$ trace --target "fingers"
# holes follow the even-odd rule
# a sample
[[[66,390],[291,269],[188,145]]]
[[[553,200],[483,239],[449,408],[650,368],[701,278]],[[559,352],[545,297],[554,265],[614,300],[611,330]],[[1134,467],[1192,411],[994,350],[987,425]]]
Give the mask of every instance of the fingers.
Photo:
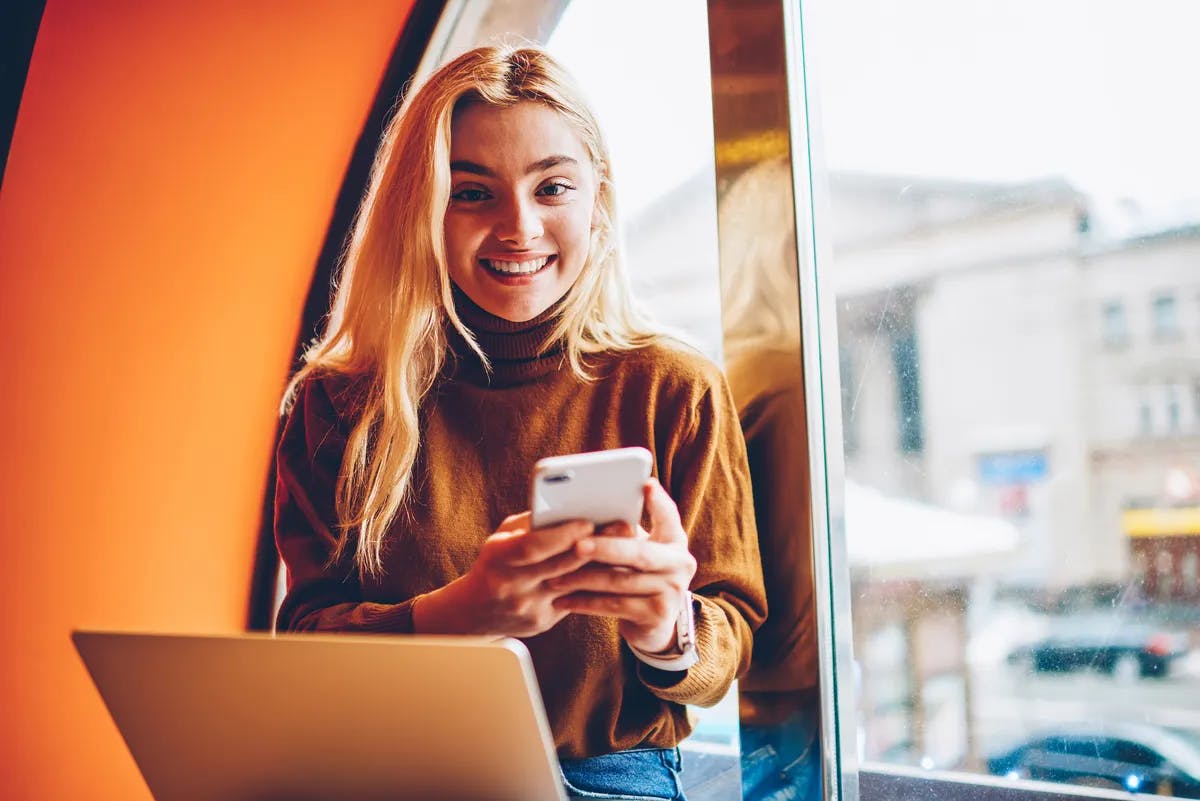
[[[586,540],[591,549],[590,557],[591,561],[614,566],[621,566],[644,572],[668,572],[686,569],[689,580],[695,569],[695,560],[684,545],[678,542],[671,544],[618,537],[596,536]]]
[[[677,506],[659,482],[652,478],[644,484],[644,500],[651,524],[650,533],[651,539],[660,542],[687,542],[687,536],[683,528]]]
[[[679,588],[670,581],[671,574],[642,572],[605,566],[592,565],[571,571],[566,571],[546,582],[547,588],[555,592],[565,594],[583,591],[616,595],[645,596],[660,593],[679,592]]]
[[[531,529],[531,514],[528,510],[521,513],[510,515],[504,519],[496,530],[496,533],[504,532],[527,531]]]
[[[625,522],[618,521],[618,522],[609,523],[597,529],[596,534],[601,536],[616,537],[621,537],[635,539],[649,539],[649,532],[639,526],[635,529]]]
[[[591,560],[592,547],[589,539],[584,539],[563,552],[542,561],[516,569],[515,574],[528,584],[539,584],[547,581],[547,589],[553,589],[549,582],[562,576],[571,574],[588,564]]]
[[[522,567],[537,564],[574,548],[578,542],[594,533],[594,527],[591,523],[582,521],[573,521],[559,525],[547,527],[531,531],[527,530],[509,531],[500,530],[489,539],[489,544],[502,549],[502,558],[505,563],[513,567]]]
[[[584,615],[610,617],[628,621],[640,626],[654,626],[665,620],[674,620],[678,613],[677,602],[672,601],[669,595],[658,594],[647,596],[628,596],[589,592],[577,592],[557,598],[553,603],[556,609]]]

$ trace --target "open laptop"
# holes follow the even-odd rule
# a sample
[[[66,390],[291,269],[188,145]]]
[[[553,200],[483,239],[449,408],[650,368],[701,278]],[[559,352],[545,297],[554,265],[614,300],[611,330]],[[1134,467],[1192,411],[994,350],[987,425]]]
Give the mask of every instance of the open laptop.
[[[549,728],[527,650],[518,640],[457,637],[398,637],[334,635],[267,635],[205,636],[76,631],[72,639],[156,800],[164,801],[561,801],[565,799]]]

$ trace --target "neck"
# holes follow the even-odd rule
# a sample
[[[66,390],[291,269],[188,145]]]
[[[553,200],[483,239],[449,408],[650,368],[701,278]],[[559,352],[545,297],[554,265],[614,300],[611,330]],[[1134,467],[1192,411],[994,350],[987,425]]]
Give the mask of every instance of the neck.
[[[456,312],[467,329],[472,333],[491,366],[490,376],[486,373],[478,356],[451,325],[447,331],[452,353],[449,365],[455,377],[477,383],[499,386],[518,384],[560,368],[563,358],[562,343],[552,341],[552,335],[561,315],[562,299],[529,321],[515,322],[494,315],[480,307],[455,285],[453,291]]]

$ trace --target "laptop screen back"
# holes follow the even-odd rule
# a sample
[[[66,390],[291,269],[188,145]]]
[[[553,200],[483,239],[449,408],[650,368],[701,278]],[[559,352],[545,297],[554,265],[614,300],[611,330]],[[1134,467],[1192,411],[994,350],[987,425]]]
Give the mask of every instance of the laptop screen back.
[[[373,800],[560,801],[564,798],[550,733],[527,651],[519,641],[475,638],[324,635],[195,636],[81,631],[72,634],[76,646],[155,798],[159,801]]]

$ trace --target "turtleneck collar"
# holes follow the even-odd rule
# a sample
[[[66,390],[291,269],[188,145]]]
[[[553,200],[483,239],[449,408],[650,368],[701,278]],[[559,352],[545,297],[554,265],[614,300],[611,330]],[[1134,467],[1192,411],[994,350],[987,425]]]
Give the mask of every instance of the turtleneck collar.
[[[561,311],[562,299],[533,319],[522,322],[513,322],[494,315],[480,307],[455,285],[451,285],[456,312],[464,324],[474,335],[480,347],[488,357],[492,368],[490,377],[486,374],[478,357],[454,327],[447,322],[447,334],[451,350],[446,367],[448,374],[474,383],[496,387],[515,385],[559,369],[565,360],[561,341],[547,346]]]

